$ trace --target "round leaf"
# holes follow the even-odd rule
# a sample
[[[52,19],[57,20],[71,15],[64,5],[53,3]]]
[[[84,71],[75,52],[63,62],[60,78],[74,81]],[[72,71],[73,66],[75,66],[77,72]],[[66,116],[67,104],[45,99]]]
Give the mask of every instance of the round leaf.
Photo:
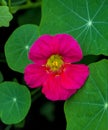
[[[77,93],[68,100],[65,102],[64,109],[66,117],[67,123],[67,130],[103,130],[107,129],[108,117],[108,60],[102,60],[102,61],[95,63],[91,64],[90,67],[90,75],[86,83],[83,87],[83,88],[78,91]]]
[[[17,83],[11,82],[4,82],[0,84],[0,117],[2,121],[6,124],[15,124],[19,122],[24,119],[27,114],[31,104],[31,99],[29,90],[24,86]]]
[[[103,54],[108,55],[108,0],[54,0],[52,1],[46,0],[43,1],[42,12],[42,18],[40,26],[40,32],[41,34],[46,33],[52,34],[61,33],[68,33],[72,35],[76,39],[77,39],[82,48],[84,55],[91,54],[95,54],[93,55],[99,54]]]
[[[3,26],[8,27],[9,25],[10,19],[11,21],[13,17],[9,11],[9,10],[8,6],[0,6],[0,27]]]
[[[26,25],[24,25],[16,29],[9,38],[7,42],[6,41],[5,49],[5,53],[7,62],[10,68],[14,70],[15,71],[17,71],[23,73],[24,71],[25,66],[30,63],[30,60],[28,58],[28,52],[31,45],[37,38],[39,36],[38,31],[38,27],[36,25],[32,25],[28,24]]]

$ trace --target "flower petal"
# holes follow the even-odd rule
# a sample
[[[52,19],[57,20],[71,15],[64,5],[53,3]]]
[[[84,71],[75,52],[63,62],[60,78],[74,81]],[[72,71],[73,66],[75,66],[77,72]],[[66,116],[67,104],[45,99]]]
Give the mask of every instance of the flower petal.
[[[70,64],[66,65],[65,71],[61,74],[62,84],[64,87],[64,88],[69,89],[78,89],[82,87],[82,86],[85,82],[89,74],[89,70],[88,66],[87,66],[83,64],[78,64],[80,65],[74,64]]]
[[[52,40],[52,36],[48,35],[43,35],[37,39],[33,44],[30,49],[29,54],[29,59],[36,63],[37,64],[41,64],[39,65],[45,64],[48,58],[52,53],[52,49],[50,48],[51,46]]]
[[[56,49],[58,45],[58,52],[63,58],[65,62],[67,62],[71,63],[72,61],[72,63],[80,61],[82,58],[82,51],[78,43],[71,35],[67,34],[58,34],[54,36],[54,40],[53,40],[55,43]]]
[[[61,77],[60,76],[50,75],[49,76],[49,77],[45,83],[43,85],[42,89],[42,93],[49,99],[53,101],[60,100],[65,100],[69,98],[70,96],[76,92],[76,90],[72,89],[74,90],[68,90],[64,88],[63,87],[61,84],[60,79],[61,81]]]
[[[36,63],[37,64],[41,64],[41,65],[46,63],[47,59],[52,55],[54,54],[58,54],[62,56],[65,62],[70,62],[68,63],[72,62],[73,63],[81,60],[82,58],[82,52],[80,47],[76,40],[70,35],[68,34],[58,34],[53,36],[49,35],[43,35],[37,39],[31,47],[29,53],[29,59]]]
[[[28,65],[25,69],[24,75],[24,79],[29,87],[34,88],[39,87],[43,84],[43,80],[44,82],[45,80],[47,76],[47,75],[46,71],[44,67],[38,66],[35,64],[32,64]]]

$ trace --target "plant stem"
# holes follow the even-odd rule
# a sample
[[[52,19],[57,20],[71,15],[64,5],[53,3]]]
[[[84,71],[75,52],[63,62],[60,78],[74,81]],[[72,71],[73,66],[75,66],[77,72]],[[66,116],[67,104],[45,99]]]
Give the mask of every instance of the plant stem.
[[[32,103],[36,100],[41,96],[41,93],[37,93],[37,94],[33,96],[32,101]]]
[[[11,0],[8,0],[9,11],[11,12]]]
[[[38,88],[34,90],[31,92],[32,99],[32,103],[33,102],[41,96],[40,88]]]
[[[37,2],[35,3],[29,2],[29,4],[23,5],[18,8],[20,9],[24,9],[31,8],[35,8],[41,5],[41,2]]]
[[[31,96],[33,96],[38,92],[40,91],[40,88],[38,88],[36,89],[31,92]]]
[[[34,3],[29,0],[28,0],[26,4],[18,6],[15,6],[11,7],[12,13],[14,13],[19,10],[22,10],[30,8],[35,8],[41,6],[41,0],[40,2],[36,2]]]

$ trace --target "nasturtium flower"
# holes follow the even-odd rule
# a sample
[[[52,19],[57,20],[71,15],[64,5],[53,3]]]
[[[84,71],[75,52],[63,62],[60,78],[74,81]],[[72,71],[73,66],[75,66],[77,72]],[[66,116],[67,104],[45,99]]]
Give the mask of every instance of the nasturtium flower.
[[[46,34],[41,36],[35,41],[31,47],[28,55],[29,59],[33,61],[33,63],[26,66],[28,67],[25,68],[24,77],[25,81],[29,87],[33,88],[42,87],[42,93],[50,100],[54,100],[52,101],[59,100],[65,100],[69,98],[72,95],[79,89],[82,87],[86,80],[89,74],[89,67],[83,64],[75,64],[75,62],[77,62],[81,60],[83,56],[82,53],[82,51],[79,45],[75,39],[71,36],[67,34],[58,34],[53,36],[49,35]]]

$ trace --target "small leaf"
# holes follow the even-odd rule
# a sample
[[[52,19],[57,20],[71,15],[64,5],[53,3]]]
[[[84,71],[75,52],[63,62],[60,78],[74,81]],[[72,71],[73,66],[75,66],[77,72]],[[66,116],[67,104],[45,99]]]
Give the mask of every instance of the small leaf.
[[[5,50],[5,54],[7,62],[10,68],[14,70],[15,71],[17,71],[23,73],[24,71],[25,66],[30,63],[32,62],[28,59],[28,52],[30,47],[37,38],[39,36],[38,31],[38,27],[36,25],[28,24],[26,25],[24,25],[16,29],[9,38],[7,42],[6,41]]]
[[[103,54],[108,55],[108,0],[52,0],[54,1],[48,0],[43,0],[42,13],[42,18],[40,26],[40,33],[43,34],[47,33],[48,34],[64,33],[68,33],[72,35],[78,41],[82,48],[84,55],[93,54],[91,55]]]
[[[101,61],[96,63],[92,63],[90,66],[90,75],[86,83],[83,87],[82,89],[81,89],[73,96],[68,100],[65,102],[64,109],[66,117],[67,123],[67,130],[105,130],[107,129],[108,117],[108,60],[103,60]]]
[[[0,84],[0,117],[2,121],[6,124],[15,124],[23,120],[27,114],[31,104],[31,99],[29,90],[24,86],[17,83],[11,82],[4,82]]]
[[[6,6],[0,6],[0,27],[3,26],[8,27],[9,25],[10,20],[11,21],[13,17],[11,13],[9,12],[9,8]]]

